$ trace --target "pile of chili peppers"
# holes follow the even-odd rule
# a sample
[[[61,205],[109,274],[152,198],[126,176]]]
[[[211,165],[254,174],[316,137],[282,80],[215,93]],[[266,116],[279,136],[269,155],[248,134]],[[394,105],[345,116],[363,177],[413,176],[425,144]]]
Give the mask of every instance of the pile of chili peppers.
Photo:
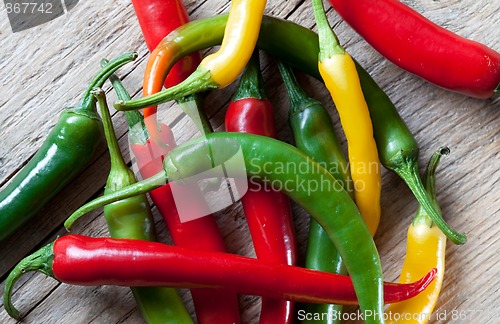
[[[443,146],[432,156],[422,180],[418,170],[418,144],[386,94],[344,48],[327,21],[322,0],[311,0],[319,34],[296,24],[264,15],[266,0],[232,0],[229,14],[190,22],[181,0],[132,0],[146,42],[151,52],[144,75],[143,98],[132,99],[114,72],[137,56],[134,52],[106,61],[76,107],[66,109],[40,150],[0,194],[0,241],[18,229],[90,163],[97,144],[104,134],[109,150],[111,167],[104,195],[92,200],[70,215],[64,225],[69,229],[76,220],[95,208],[103,207],[111,238],[92,238],[74,234],[63,236],[20,261],[7,278],[3,305],[12,317],[21,317],[10,301],[14,284],[27,271],[39,271],[62,282],[77,285],[115,285],[131,287],[138,306],[147,323],[194,323],[174,288],[190,288],[198,323],[240,323],[237,294],[262,296],[260,323],[292,323],[299,309],[312,313],[342,312],[342,305],[358,304],[365,323],[384,323],[385,314],[425,314],[412,317],[415,323],[426,323],[436,304],[444,277],[446,239],[460,245],[466,242],[465,234],[456,232],[444,221],[436,198],[435,171],[441,156],[449,155],[449,149]],[[336,11],[384,56],[410,72],[447,89],[480,98],[490,98],[500,86],[500,54],[486,46],[459,37],[434,24],[397,0],[363,1],[329,1]],[[227,253],[214,215],[207,213],[206,188],[190,189],[189,221],[179,209],[173,194],[185,180],[216,168],[229,173],[231,157],[241,154],[248,190],[241,198],[257,259]],[[380,259],[373,238],[380,220],[381,165],[399,174],[421,205],[408,231],[407,253],[399,283],[384,282]],[[267,98],[259,62],[260,49],[275,57],[290,99],[289,121],[296,147],[277,139],[272,103]],[[157,121],[155,105],[175,99],[197,126],[203,135],[178,146],[170,127]],[[294,75],[293,67],[324,82],[334,102],[347,140],[348,153],[345,157],[327,110],[303,90]],[[129,127],[130,148],[142,180],[138,181],[123,159],[114,132],[106,97],[101,87],[109,78],[117,95],[116,109],[124,111]],[[225,132],[214,133],[203,109],[203,91],[220,89],[234,82],[241,73],[240,82],[225,115]],[[291,200],[305,209],[311,217],[305,264],[298,264]],[[155,232],[147,192],[163,217],[175,246],[155,242]],[[326,190],[307,190],[298,182],[321,183]],[[199,51],[221,44],[217,52],[202,59]],[[283,165],[301,166],[301,173],[283,172]],[[420,46],[421,39],[439,41],[439,46]],[[211,185],[222,186],[226,181],[212,179]],[[391,43],[381,36],[391,34]],[[410,23],[396,23],[400,18]],[[462,60],[448,60],[459,55]],[[228,185],[231,191],[239,186]]]

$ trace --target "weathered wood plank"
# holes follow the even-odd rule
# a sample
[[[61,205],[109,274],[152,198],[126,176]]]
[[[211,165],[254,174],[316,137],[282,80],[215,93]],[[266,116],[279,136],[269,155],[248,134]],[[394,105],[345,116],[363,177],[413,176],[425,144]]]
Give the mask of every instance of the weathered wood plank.
[[[469,242],[464,246],[453,246],[450,242],[447,251],[447,271],[444,285],[432,323],[451,322],[451,312],[465,312],[476,323],[493,323],[500,313],[495,301],[500,298],[498,286],[489,279],[498,277],[500,267],[496,261],[496,252],[500,248],[498,216],[500,207],[497,191],[500,149],[498,142],[499,98],[493,101],[472,99],[445,91],[403,71],[385,59],[373,49],[330,9],[327,15],[343,44],[386,91],[415,135],[421,148],[421,168],[437,146],[447,144],[453,153],[441,163],[437,184],[442,210],[451,226],[469,234]],[[127,50],[139,51],[139,59],[121,70],[125,85],[135,96],[142,96],[141,83],[147,52],[130,2],[125,0],[103,0],[98,7],[89,2],[80,2],[71,12],[51,22],[27,31],[13,34],[6,19],[0,20],[0,67],[2,74],[0,85],[0,128],[2,136],[0,148],[0,184],[4,185],[35,152],[57,120],[57,116],[63,107],[77,102],[82,91],[97,69],[101,58],[115,56]],[[26,316],[25,323],[56,322],[138,323],[143,321],[127,288],[107,287],[83,288],[60,284],[41,275],[28,275],[15,287],[14,302]],[[0,245],[0,275],[4,281],[6,274],[20,258],[65,232],[61,224],[71,212],[86,201],[101,194],[109,165],[106,149],[102,145],[93,164],[29,224]],[[392,173],[384,170],[382,204],[383,218],[375,239],[381,255],[386,280],[397,281],[404,253],[406,230],[418,205],[403,182]],[[446,1],[404,1],[431,19],[461,35],[485,43],[496,50],[500,49],[499,11],[500,3],[492,1],[450,0]],[[236,204],[216,214],[228,251],[254,257],[254,252],[240,204]],[[262,53],[262,69],[271,100],[276,108],[276,120],[280,138],[287,142],[293,142],[287,122],[288,100],[273,58]],[[290,20],[315,30],[310,1],[269,1],[265,13]],[[182,143],[196,134],[193,125],[172,103],[162,105],[159,118],[172,125],[178,143]],[[235,87],[233,83],[226,89],[207,94],[205,108],[215,129],[222,132],[225,109]],[[198,1],[188,0],[186,6],[193,20],[227,11],[230,5],[228,0]],[[329,108],[337,130],[345,149],[345,140],[328,94],[320,82],[298,73],[301,85]],[[73,232],[100,237],[107,233],[101,211],[96,211],[78,222]],[[294,214],[300,253],[299,261],[303,260],[307,236],[308,217],[300,207],[294,204]],[[257,323],[260,305],[259,297],[241,296],[242,319],[244,323]],[[128,161],[126,126],[122,113],[115,113],[113,117],[121,148]],[[160,241],[171,242],[160,216],[154,207]],[[193,309],[188,292],[182,289],[183,297],[192,313]],[[14,323],[3,310],[0,316],[1,323]],[[346,307],[348,314],[356,311],[356,307]]]

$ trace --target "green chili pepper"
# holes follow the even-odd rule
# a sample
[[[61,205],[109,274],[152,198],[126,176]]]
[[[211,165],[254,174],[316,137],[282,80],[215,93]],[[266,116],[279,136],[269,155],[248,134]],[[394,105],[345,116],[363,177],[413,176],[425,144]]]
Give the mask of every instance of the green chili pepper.
[[[141,240],[154,241],[155,237],[154,223],[147,197],[143,194],[117,201],[104,207],[104,215],[112,238],[125,238]],[[155,287],[131,287],[132,291],[138,306],[147,323],[193,323],[191,318],[175,289]],[[104,131],[110,155],[111,166],[104,193],[105,195],[110,194],[137,182],[133,172],[127,166],[122,156],[113,127],[105,96],[102,89],[96,88],[91,92],[98,100],[104,127]],[[125,89],[118,87],[120,91]],[[116,86],[116,78],[114,85]]]
[[[206,171],[207,167],[217,165],[216,161],[228,161],[241,149],[245,162],[247,175],[272,187],[283,192],[306,209],[324,229],[337,248],[344,261],[346,268],[352,279],[361,309],[367,315],[367,322],[380,323],[375,317],[383,313],[383,286],[381,264],[375,244],[355,204],[349,195],[328,171],[316,162],[293,146],[274,139],[256,135],[239,133],[215,133],[206,135],[206,139],[196,139],[183,144],[172,151],[164,160],[165,171],[111,194],[100,197],[83,206],[69,217],[64,225],[69,228],[74,221],[87,212],[115,201],[147,192],[160,186],[166,181],[181,181],[186,177]],[[336,211],[335,217],[331,217],[332,211]],[[318,186],[322,186],[320,191]]]
[[[440,214],[435,210],[426,194],[418,173],[418,146],[413,136],[399,115],[394,105],[365,70],[356,61],[356,66],[359,76],[364,96],[370,111],[375,139],[381,163],[387,168],[396,172],[407,184],[419,202],[435,223],[451,241],[457,244],[465,244],[467,235],[455,231],[445,222]],[[318,35],[312,31],[294,23],[264,15],[256,48],[264,50],[293,67],[321,80],[318,68],[318,54],[319,50]],[[177,29],[170,34],[171,42],[176,50],[172,61],[172,65],[182,57],[192,52],[216,45],[220,45],[227,20],[227,14],[215,17],[202,19],[190,22]],[[115,103],[115,107],[120,110],[138,109],[176,99],[176,93],[164,92],[131,101]]]
[[[348,190],[351,182],[347,163],[336,135],[329,114],[320,102],[308,96],[300,87],[290,68],[281,62],[277,63],[290,99],[289,121],[297,148],[326,168],[343,186],[353,199],[352,190]],[[342,260],[337,250],[322,227],[312,218],[310,224],[305,265],[308,268],[346,275],[346,270],[343,265]],[[342,305],[326,304],[307,304],[306,313],[317,314],[336,314],[342,311]],[[329,318],[326,323],[335,323]]]
[[[137,53],[127,53],[112,60],[108,66],[100,71],[90,83],[81,100],[76,106],[64,109],[58,121],[40,148],[27,164],[0,193],[0,240],[4,239],[21,226],[38,212],[69,183],[82,171],[87,167],[94,158],[94,154],[102,137],[102,126],[100,118],[96,110],[94,97],[89,92],[95,87],[100,87],[114,71],[137,57]]]
[[[297,148],[323,166],[341,183],[352,199],[354,199],[352,183],[346,160],[329,115],[327,111],[320,102],[308,96],[298,83],[291,69],[281,62],[277,63],[290,99],[289,121]],[[347,273],[340,256],[337,250],[322,227],[312,218],[310,224],[305,264],[306,268],[341,274]],[[306,312],[312,314],[337,314],[342,311],[343,305],[325,304],[307,304]],[[333,316],[328,316],[324,323],[337,323]],[[318,321],[311,320],[304,323],[312,323]]]

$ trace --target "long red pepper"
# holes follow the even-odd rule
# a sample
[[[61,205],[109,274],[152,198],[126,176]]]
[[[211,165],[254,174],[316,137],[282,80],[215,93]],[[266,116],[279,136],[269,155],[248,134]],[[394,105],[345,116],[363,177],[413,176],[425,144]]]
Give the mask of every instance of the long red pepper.
[[[264,296],[276,299],[284,299],[303,302],[350,304],[357,304],[356,295],[350,277],[271,262],[231,254],[196,250],[166,245],[161,243],[138,240],[105,238],[94,238],[78,235],[67,235],[60,238],[20,261],[7,278],[4,293],[4,305],[9,314],[17,313],[10,300],[14,283],[27,271],[39,271],[64,283],[87,286],[100,285],[135,286],[159,286],[192,288],[197,287],[211,288],[226,287],[243,294]],[[392,303],[408,299],[423,291],[432,281],[437,273],[435,268],[420,280],[410,284],[384,283],[384,298],[386,303]]]
[[[149,193],[152,199],[167,225],[175,244],[181,246],[204,250],[224,252],[225,246],[214,217],[210,215],[187,222],[181,222],[172,194],[170,185],[167,184]],[[136,165],[142,177],[146,178],[155,174],[161,170],[163,157],[176,145],[172,131],[167,125],[161,123],[159,135],[162,141],[167,146],[160,146],[148,137],[142,117],[138,111],[126,112],[127,119],[129,126],[129,136],[130,148],[134,156]],[[236,294],[227,291],[200,289],[192,289],[191,292],[199,323],[239,323],[238,303]],[[119,99],[129,97],[119,79],[112,77],[112,82]],[[198,203],[193,203],[192,207],[197,209]]]
[[[257,258],[266,261],[292,265],[296,264],[296,243],[293,224],[290,201],[285,195],[272,189],[265,190],[261,184],[250,180],[248,190],[241,200],[244,211],[252,238]],[[228,132],[244,132],[276,138],[276,131],[274,123],[273,108],[263,87],[264,83],[261,76],[257,50],[253,55],[244,71],[237,89],[228,107],[225,117],[225,127]],[[291,323],[293,319],[293,305],[291,301],[263,298],[260,317],[260,323]]]
[[[398,0],[358,0],[354,1],[336,0],[328,0],[334,8],[347,23],[378,51],[396,65],[429,81],[444,88],[478,98],[490,98],[500,88],[500,53],[480,43],[462,37],[434,23]]]

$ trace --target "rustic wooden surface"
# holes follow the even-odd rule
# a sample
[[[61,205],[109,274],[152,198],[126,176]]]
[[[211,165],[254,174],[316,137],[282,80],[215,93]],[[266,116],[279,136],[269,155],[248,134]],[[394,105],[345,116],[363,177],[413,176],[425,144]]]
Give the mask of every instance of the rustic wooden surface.
[[[500,294],[498,252],[500,248],[498,219],[500,206],[498,189],[500,151],[498,125],[500,114],[500,100],[478,100],[445,91],[403,71],[383,58],[356,34],[329,8],[328,16],[340,39],[389,95],[415,135],[421,148],[420,163],[422,168],[434,150],[441,145],[448,145],[453,153],[442,161],[438,175],[438,197],[445,217],[452,227],[467,232],[469,241],[464,247],[448,243],[446,259],[446,277],[432,323],[453,322],[452,315],[461,312],[469,317],[463,322],[498,323]],[[76,103],[82,91],[97,69],[101,58],[116,56],[129,49],[140,52],[137,61],[119,70],[126,86],[136,98],[141,96],[141,80],[147,53],[130,0],[101,0],[98,7],[94,1],[82,1],[69,13],[49,23],[15,34],[11,31],[4,6],[0,11],[0,131],[0,186],[4,186],[35,152],[55,123],[62,108]],[[13,299],[27,323],[142,323],[142,319],[127,288],[109,287],[79,287],[61,284],[40,274],[28,274],[16,285]],[[3,281],[13,265],[26,255],[65,232],[61,224],[69,214],[86,201],[101,194],[109,166],[109,157],[102,145],[94,163],[20,231],[0,244],[0,275]],[[426,0],[404,1],[434,21],[461,35],[481,42],[500,51],[500,2],[484,0]],[[397,281],[404,254],[406,230],[417,207],[417,203],[403,182],[395,174],[383,170],[382,221],[375,238],[381,256],[386,281]],[[229,252],[252,256],[254,252],[240,206],[236,205],[216,214]],[[276,105],[276,120],[280,138],[288,142],[292,141],[286,117],[288,100],[273,58],[262,54],[262,68],[271,100]],[[310,2],[297,0],[268,2],[266,13],[296,22],[314,30],[315,26]],[[161,110],[162,119],[172,125],[178,141],[182,142],[195,135],[194,127],[174,104],[164,104]],[[207,114],[217,131],[222,131],[225,108],[234,89],[233,84],[226,89],[209,94],[206,103]],[[188,0],[186,5],[192,19],[210,16],[228,11],[229,0],[194,1]],[[83,218],[74,228],[74,232],[95,236],[108,235],[100,209]],[[256,324],[259,312],[259,297],[241,296],[242,322]],[[306,239],[308,218],[300,207],[294,205],[294,216],[302,261]],[[309,92],[332,108],[328,94],[319,82],[300,74],[299,79]],[[124,155],[128,160],[126,125],[122,113],[115,113],[113,119]],[[155,215],[161,240],[169,243],[169,238],[155,208]],[[2,309],[0,323],[14,323]],[[186,289],[182,293],[191,313],[193,308]],[[337,115],[331,113],[339,132]],[[349,307],[346,312],[354,312],[355,308]]]

